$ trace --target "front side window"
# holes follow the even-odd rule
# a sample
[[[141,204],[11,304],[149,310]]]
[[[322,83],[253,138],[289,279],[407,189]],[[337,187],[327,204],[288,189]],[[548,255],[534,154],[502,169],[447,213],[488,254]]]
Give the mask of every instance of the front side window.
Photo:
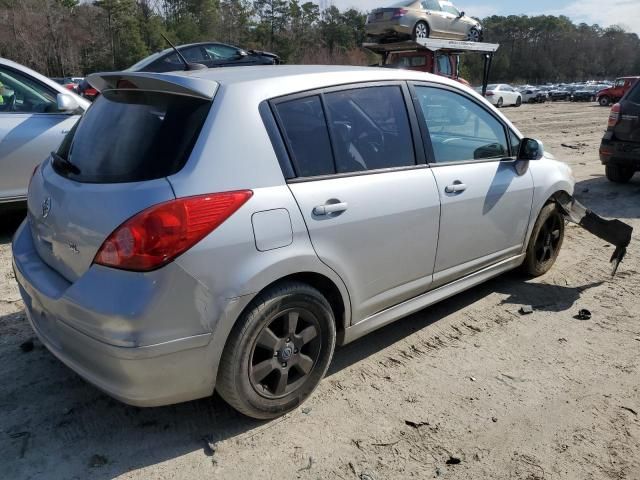
[[[447,90],[432,87],[416,86],[415,88],[420,109],[428,129],[436,163],[460,162],[489,159],[501,159],[509,156],[508,144],[504,128],[501,123],[486,110],[463,95]]]
[[[421,3],[422,7],[426,10],[436,11],[440,11],[441,9],[438,0],[423,0]]]
[[[238,56],[238,49],[229,46],[218,44],[210,44],[203,47],[207,53],[212,60],[219,60],[232,59]]]
[[[179,50],[182,55],[188,62],[193,63],[197,63],[202,62],[210,60],[205,54],[203,50],[200,46],[195,46]],[[176,53],[172,53],[174,54],[169,55],[162,60],[166,63],[177,64],[181,64],[183,63]]]
[[[615,86],[616,87],[623,87],[625,83],[625,81],[624,79],[620,79],[616,81]]]
[[[452,73],[451,65],[449,57],[444,55],[438,55],[437,58],[438,70],[440,74],[450,76]]]
[[[344,90],[326,94],[325,97],[334,148],[337,173],[344,173],[415,165],[415,160],[408,116],[401,88],[397,86],[383,86]]]
[[[0,68],[0,112],[25,113],[58,113],[56,94],[55,94],[33,79],[23,74],[10,69]]]
[[[450,3],[448,2],[440,2],[440,4],[442,11],[452,14],[458,17],[460,13],[458,9]]]
[[[512,157],[517,157],[518,155],[521,141],[519,137],[512,131],[510,129],[509,134],[510,138],[511,154]]]

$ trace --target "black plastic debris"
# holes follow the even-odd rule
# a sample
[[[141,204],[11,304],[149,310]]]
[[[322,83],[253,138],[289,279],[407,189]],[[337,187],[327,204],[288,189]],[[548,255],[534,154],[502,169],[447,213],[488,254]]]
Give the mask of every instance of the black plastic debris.
[[[622,261],[626,254],[626,250],[631,241],[633,229],[631,226],[617,219],[611,220],[606,220],[594,213],[568,194],[562,193],[556,196],[557,203],[563,211],[567,220],[577,224],[594,235],[602,239],[616,247],[611,257],[610,262],[612,265],[612,277],[616,273],[619,265]]]
[[[461,459],[457,457],[450,456],[450,457],[445,463],[448,465],[457,465],[461,463]]]
[[[527,315],[533,313],[534,310],[532,306],[530,305],[524,305],[519,309],[519,313],[522,315]]]
[[[592,314],[591,313],[589,310],[585,309],[580,309],[578,313],[575,317],[576,319],[583,320],[587,320],[591,319]]]

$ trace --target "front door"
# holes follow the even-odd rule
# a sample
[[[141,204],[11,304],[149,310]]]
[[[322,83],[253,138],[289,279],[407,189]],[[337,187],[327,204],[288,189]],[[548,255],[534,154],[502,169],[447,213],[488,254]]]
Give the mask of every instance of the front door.
[[[434,178],[429,168],[418,164],[405,103],[406,86],[393,83],[384,85],[353,87],[278,101],[273,105],[295,167],[297,179],[289,183],[306,223],[314,249],[321,260],[340,275],[350,292],[353,322],[358,322],[371,315],[426,291],[431,284],[437,241],[440,205]]]
[[[56,97],[57,93],[28,76],[13,69],[0,65],[0,201],[25,199],[29,180],[36,165],[45,160],[52,150],[56,150],[67,132],[73,127],[79,117],[58,111]]]
[[[415,84],[415,99],[422,114],[424,132],[432,150],[432,168],[438,187],[441,204],[440,232],[434,274],[434,284],[445,283],[522,252],[529,220],[533,195],[533,182],[529,171],[519,176],[514,167],[515,160],[511,156],[505,125],[486,108],[462,93],[453,90]]]

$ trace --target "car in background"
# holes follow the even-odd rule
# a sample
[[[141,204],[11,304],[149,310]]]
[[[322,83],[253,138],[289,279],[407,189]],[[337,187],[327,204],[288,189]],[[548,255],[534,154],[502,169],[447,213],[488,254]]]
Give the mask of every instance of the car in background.
[[[51,81],[52,80],[66,88],[70,90],[75,92],[79,83],[83,79],[76,77],[51,77]]]
[[[436,38],[473,41],[478,42],[482,41],[483,35],[482,25],[476,20],[467,16],[449,1],[443,0],[404,0],[385,8],[376,8],[368,14],[365,26],[365,34],[372,39],[378,41],[429,38]]]
[[[608,106],[620,100],[625,94],[628,91],[637,83],[640,76],[630,76],[628,77],[621,77],[615,80],[614,85],[611,87],[603,89],[597,92],[596,99],[601,106]]]
[[[487,88],[485,95],[488,101],[498,108],[505,106],[514,106],[519,107],[522,103],[522,94],[516,90],[511,85],[505,84],[489,84]]]
[[[520,90],[521,98],[522,103],[542,103],[546,102],[547,98],[546,93],[540,90],[533,88],[527,88]]]
[[[73,128],[80,116],[89,107],[89,102],[58,83],[20,64],[0,58],[0,209],[18,206],[26,200],[27,189],[30,177],[36,166],[49,156],[51,151],[57,149],[66,134]]]
[[[227,44],[210,42],[202,42],[177,46],[176,48],[189,63],[201,64],[209,68],[235,66],[264,65],[272,65],[281,63],[279,55],[267,52],[252,50],[247,50]],[[185,70],[185,65],[172,47],[159,52],[155,53],[141,60],[124,71],[132,72],[139,71],[160,73],[165,72]]]
[[[587,86],[574,90],[570,97],[570,101],[575,102],[592,102],[596,101],[596,98],[599,88],[594,86]]]
[[[549,96],[550,100],[554,102],[557,101],[565,101],[570,99],[571,93],[570,91],[565,88],[554,88],[549,91]]]
[[[634,86],[628,91],[620,101],[612,106],[606,131],[602,139],[599,151],[600,159],[605,166],[605,172],[608,179],[613,182],[620,183],[626,183],[632,178],[636,171],[640,171],[640,82],[636,82]]]
[[[507,271],[520,267],[527,276],[540,276],[551,269],[562,246],[566,224],[555,196],[572,194],[575,186],[569,166],[546,155],[540,142],[523,136],[504,115],[467,87],[444,77],[407,70],[359,67],[292,65],[268,69],[257,67],[200,70],[164,75],[142,72],[115,72],[91,75],[89,79],[102,93],[58,150],[36,170],[29,189],[28,216],[13,236],[13,264],[28,321],[47,349],[90,382],[117,399],[140,406],[166,405],[218,394],[239,412],[255,418],[273,418],[298,408],[315,390],[329,367],[336,345],[344,344]]]

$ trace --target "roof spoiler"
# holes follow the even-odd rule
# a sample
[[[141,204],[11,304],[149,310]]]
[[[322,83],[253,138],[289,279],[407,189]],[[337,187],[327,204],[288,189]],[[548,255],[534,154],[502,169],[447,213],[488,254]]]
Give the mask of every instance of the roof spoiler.
[[[86,80],[100,92],[119,89],[126,90],[136,89],[150,91],[163,92],[200,98],[212,101],[218,86],[217,82],[186,75],[164,74],[145,72],[106,72],[90,74]]]

